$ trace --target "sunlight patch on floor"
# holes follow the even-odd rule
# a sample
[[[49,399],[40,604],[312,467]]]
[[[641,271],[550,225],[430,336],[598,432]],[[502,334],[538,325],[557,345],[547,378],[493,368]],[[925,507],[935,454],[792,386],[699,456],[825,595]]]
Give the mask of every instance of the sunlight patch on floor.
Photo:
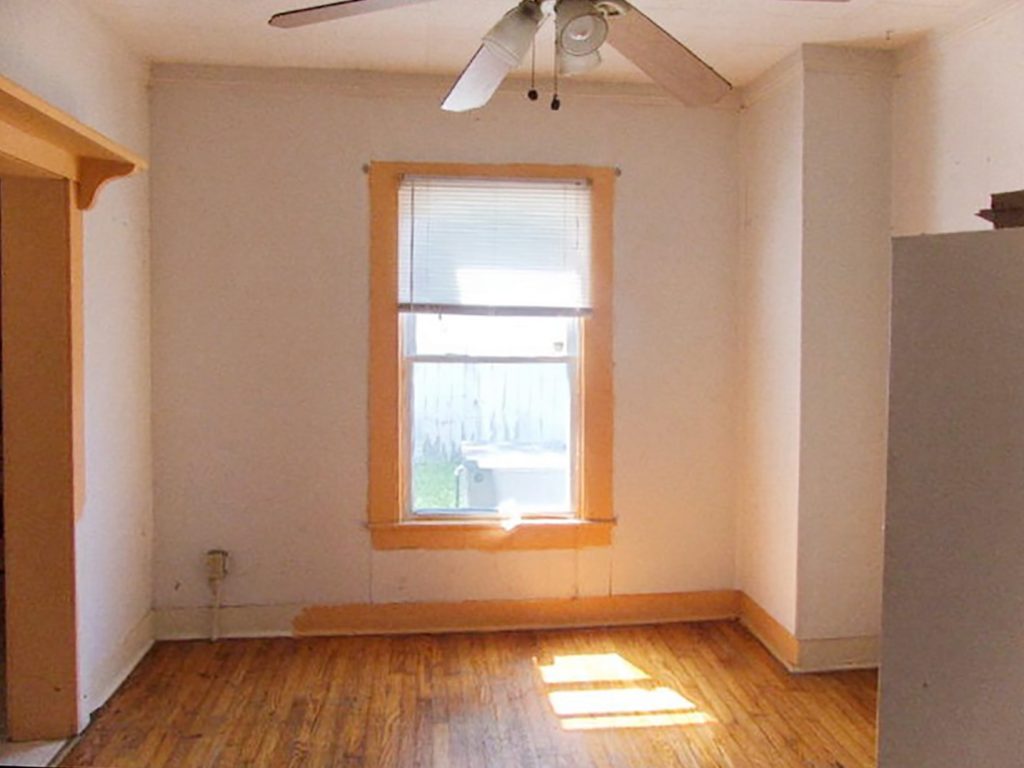
[[[646,728],[659,727],[703,725],[716,722],[712,717],[702,712],[683,713],[652,714],[640,715],[619,715],[564,718],[561,722],[562,728],[567,731],[580,731],[610,729]]]
[[[698,705],[676,690],[653,679],[651,675],[616,653],[555,656],[551,664],[536,664],[547,691],[548,701],[563,730],[576,731],[704,725],[717,722],[714,717],[699,709]],[[629,687],[623,683],[635,683]]]
[[[607,654],[583,654],[564,656],[555,656],[552,664],[538,666],[543,681],[549,685],[577,683],[608,682],[624,682],[650,679],[647,674],[617,653]]]
[[[675,710],[693,710],[697,706],[670,688],[661,687],[653,689],[643,688],[625,688],[555,691],[547,695],[556,714],[563,717],[581,715],[609,714],[670,711]]]

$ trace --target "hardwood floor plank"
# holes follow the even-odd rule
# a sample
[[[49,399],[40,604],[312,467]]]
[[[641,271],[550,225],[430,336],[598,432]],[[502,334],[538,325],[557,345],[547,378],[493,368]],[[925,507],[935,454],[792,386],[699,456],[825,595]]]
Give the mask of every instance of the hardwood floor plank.
[[[158,644],[94,720],[62,765],[113,768],[262,768],[619,768],[873,768],[875,747],[876,675],[869,670],[827,675],[791,675],[737,622],[703,623],[591,630],[386,637],[233,640]]]

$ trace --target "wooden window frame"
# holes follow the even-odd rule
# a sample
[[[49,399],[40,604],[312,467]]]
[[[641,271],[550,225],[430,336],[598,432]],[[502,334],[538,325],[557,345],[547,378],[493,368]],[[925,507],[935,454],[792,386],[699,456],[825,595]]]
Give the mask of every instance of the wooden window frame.
[[[368,523],[374,549],[568,549],[610,545],[615,521],[612,504],[613,436],[612,306],[614,169],[590,166],[521,164],[498,165],[393,162],[373,162],[369,169],[371,226],[370,239],[369,477],[368,498]],[[404,408],[397,291],[398,245],[398,191],[402,178],[408,175],[487,178],[582,179],[590,182],[592,193],[591,313],[582,323],[580,429],[581,451],[579,517],[558,519],[525,519],[510,529],[503,520],[409,520],[403,516],[403,433],[401,428]]]

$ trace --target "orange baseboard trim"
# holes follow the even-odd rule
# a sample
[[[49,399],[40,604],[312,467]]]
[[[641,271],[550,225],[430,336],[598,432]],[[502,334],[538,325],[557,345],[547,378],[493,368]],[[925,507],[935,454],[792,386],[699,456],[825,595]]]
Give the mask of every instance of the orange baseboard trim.
[[[320,605],[229,606],[222,609],[222,629],[224,637],[387,635],[558,629],[662,624],[700,621],[739,620],[790,672],[815,672],[878,667],[878,636],[805,639],[799,640],[748,595],[734,589],[697,592],[454,602]],[[157,610],[155,620],[158,640],[179,640],[207,637],[210,618],[206,607]]]
[[[781,662],[790,670],[799,668],[800,652],[800,644],[797,638],[763,608],[745,593],[740,593],[739,604],[739,618],[742,624]]]
[[[740,613],[741,595],[736,589],[702,592],[520,600],[474,601],[455,603],[402,603],[313,606],[304,608],[293,621],[293,631],[296,636],[433,633],[459,631],[480,631],[634,625],[709,620],[735,619]]]

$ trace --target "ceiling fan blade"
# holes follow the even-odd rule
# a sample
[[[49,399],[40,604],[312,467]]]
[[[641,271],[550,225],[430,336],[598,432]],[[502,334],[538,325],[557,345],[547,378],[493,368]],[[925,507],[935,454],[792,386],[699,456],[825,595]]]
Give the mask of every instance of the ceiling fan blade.
[[[616,0],[616,4],[625,7],[626,13],[610,19],[608,42],[672,95],[689,106],[706,106],[717,102],[731,90],[731,84],[700,58],[644,14],[623,0]]]
[[[364,14],[429,1],[431,0],[343,0],[335,2],[273,14],[269,21],[269,25],[281,28],[291,28],[323,22],[345,17]]]
[[[486,46],[481,46],[452,87],[442,104],[442,110],[460,112],[482,107],[488,102],[514,66],[506,57],[499,56]]]

